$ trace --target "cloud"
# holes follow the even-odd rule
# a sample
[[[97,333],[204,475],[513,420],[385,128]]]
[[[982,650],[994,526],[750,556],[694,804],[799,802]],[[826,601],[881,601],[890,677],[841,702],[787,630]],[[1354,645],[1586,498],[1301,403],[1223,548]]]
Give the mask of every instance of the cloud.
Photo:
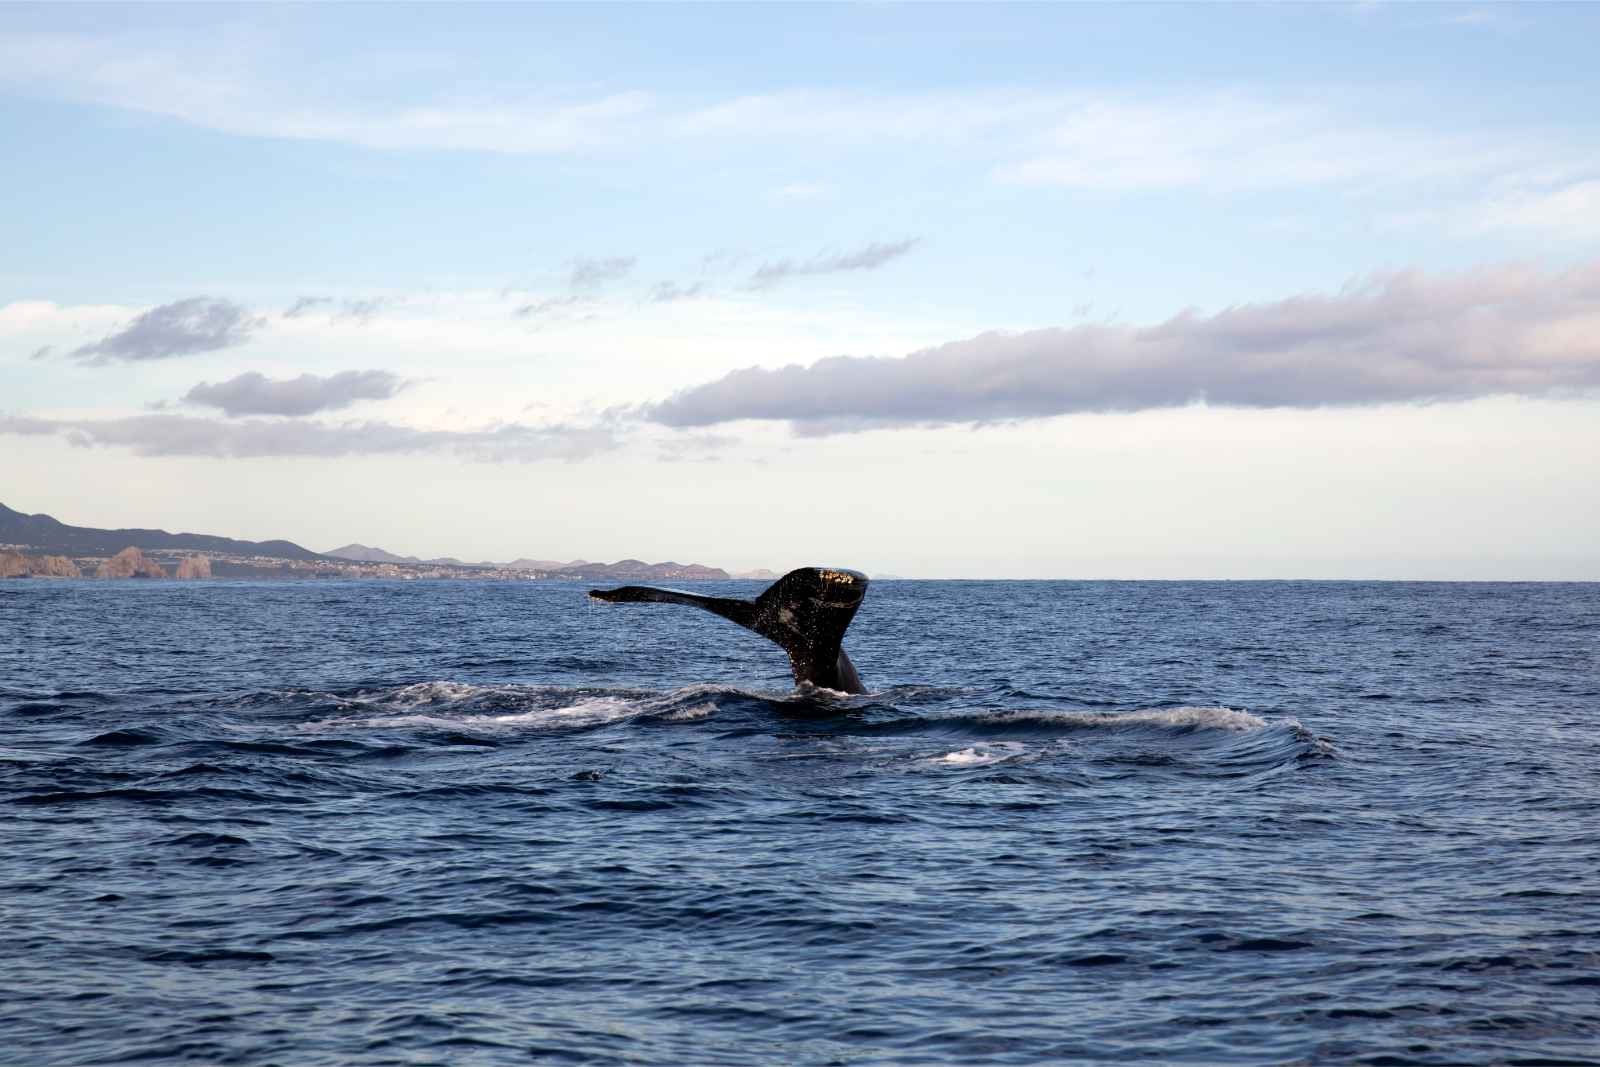
[[[619,280],[630,273],[637,261],[634,257],[581,258],[573,259],[569,283],[570,288],[577,290],[591,289],[612,281]]]
[[[50,345],[43,345],[33,351],[29,358],[33,360],[41,360],[48,359],[54,351],[54,346]]]
[[[352,319],[363,325],[370,321],[380,310],[394,302],[392,298],[384,297],[341,301],[337,310],[331,313],[331,318]],[[317,308],[335,304],[332,297],[300,297],[282,313],[284,318],[293,319],[309,314]]]
[[[1000,183],[1117,191],[1197,188],[1223,192],[1458,181],[1526,168],[1553,154],[1525,129],[1492,140],[1441,131],[1436,124],[1357,118],[1329,105],[1340,103],[1353,112],[1361,110],[1360,102],[1267,97],[1238,91],[1197,93],[1180,96],[1086,95],[1049,115],[1033,137],[1015,143],[1008,159],[997,160],[992,174]]]
[[[651,291],[650,300],[656,303],[668,303],[705,295],[710,288],[707,282],[699,282],[688,285],[668,281],[657,284]]]
[[[1522,27],[1521,21],[1510,14],[1508,7],[1498,4],[1495,8],[1479,8],[1447,15],[1441,20],[1446,24],[1472,27],[1483,29],[1509,30]]]
[[[141,314],[125,327],[95,343],[81,346],[70,353],[72,357],[98,365],[116,361],[150,361],[224,349],[244,343],[263,323],[262,319],[250,315],[246,309],[229,301],[201,296],[159,306]]]
[[[752,288],[769,288],[792,277],[852,271],[874,270],[912,250],[920,242],[916,237],[899,241],[870,244],[854,252],[829,256],[821,256],[798,262],[786,259],[762,264],[751,276],[749,283]]]
[[[896,358],[839,356],[779,369],[745,368],[643,409],[647,418],[672,427],[703,427],[741,419],[786,420],[801,434],[824,434],[882,427],[1021,420],[1081,412],[1126,412],[1203,402],[1224,407],[1315,407],[1456,400],[1498,394],[1539,394],[1600,387],[1600,262],[1556,274],[1513,265],[1439,276],[1407,271],[1354,281],[1336,295],[1305,295],[1269,303],[1236,306],[1207,317],[1189,309],[1156,326],[1086,325],[1011,333],[991,332]]]
[[[1488,199],[1468,216],[1469,229],[1490,231],[1519,230],[1535,232],[1550,236],[1558,235],[1591,239],[1600,236],[1600,179],[1591,178],[1543,188],[1520,188]]]
[[[50,435],[60,432],[59,424],[50,420],[24,416],[16,416],[0,415],[0,433],[31,436]]]
[[[297,299],[294,304],[283,312],[283,317],[292,319],[300,317],[318,306],[332,303],[332,298],[326,297],[312,297],[308,296]]]
[[[0,32],[0,79],[39,94],[158,115],[231,134],[344,143],[385,150],[443,150],[639,159],[669,147],[805,146],[811,154],[830,150],[928,147],[964,163],[974,161],[1002,181],[1098,188],[1301,189],[1307,184],[1352,183],[1394,185],[1487,175],[1593,154],[1570,134],[1542,144],[1540,132],[1524,128],[1452,132],[1441,128],[1437,101],[1404,98],[1390,89],[1317,89],[1302,95],[1184,88],[1163,92],[1024,90],[990,87],[911,92],[807,88],[719,97],[632,90],[596,92],[587,84],[528,92],[511,80],[465,88],[454,81],[436,89],[420,79],[400,98],[351,91],[337,79],[303,77],[303,69],[270,37],[114,32]],[[1475,25],[1507,17],[1499,7],[1455,16]]]
[[[214,385],[208,382],[198,383],[182,399],[187,403],[219,408],[229,417],[248,415],[307,416],[321,411],[341,409],[361,400],[390,398],[411,384],[397,375],[381,370],[339,372],[327,378],[305,373],[294,379],[271,380],[256,372],[248,372]]]
[[[177,415],[153,414],[98,420],[59,420],[0,415],[0,434],[56,435],[79,447],[124,447],[142,456],[167,457],[258,458],[275,457],[334,457],[413,454],[452,454],[472,460],[498,462],[529,462],[555,459],[576,461],[617,447],[617,438],[609,428],[560,425],[504,424],[481,430],[456,431],[419,429],[380,421],[331,424],[308,421],[253,419],[234,422]]]
[[[353,319],[363,325],[369,322],[376,313],[392,302],[389,298],[379,297],[375,298],[356,300],[347,300],[342,304],[339,317]]]
[[[720,462],[725,453],[740,443],[738,438],[730,435],[707,433],[686,433],[669,436],[659,443],[658,458],[664,462]]]
[[[515,314],[520,317],[538,317],[552,314],[566,308],[588,302],[587,298],[579,295],[568,295],[568,296],[549,298],[529,303],[516,308]]]

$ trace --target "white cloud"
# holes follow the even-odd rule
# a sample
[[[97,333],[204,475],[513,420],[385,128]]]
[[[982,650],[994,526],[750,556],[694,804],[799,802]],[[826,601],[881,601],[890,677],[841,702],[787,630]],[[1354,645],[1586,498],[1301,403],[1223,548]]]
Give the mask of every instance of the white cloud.
[[[472,460],[526,462],[555,459],[574,461],[617,447],[617,439],[610,429],[590,426],[503,424],[475,430],[432,430],[376,421],[334,424],[296,420],[255,419],[227,421],[168,414],[151,414],[107,419],[57,419],[0,415],[0,434],[62,437],[78,447],[124,447],[141,456],[235,458],[290,457],[294,458],[446,453]]]
[[[380,149],[445,149],[517,154],[641,155],[669,145],[844,149],[927,146],[988,170],[1002,183],[1106,189],[1210,188],[1224,191],[1356,183],[1390,185],[1502,175],[1589,156],[1588,148],[1528,130],[1451,134],[1421,100],[1410,110],[1379,90],[1326,90],[1294,96],[1212,88],[1154,93],[983,88],[900,93],[845,89],[802,89],[710,99],[631,89],[597,93],[586,86],[530,92],[508,89],[472,98],[440,95],[381,105],[291,74],[295,65],[257,40],[182,39],[72,33],[0,33],[0,79],[27,91],[171,117],[194,125],[243,135],[342,142]],[[796,182],[776,190],[781,199],[811,198],[826,188]]]
[[[999,165],[995,177],[1006,183],[1104,189],[1164,189],[1197,187],[1228,191],[1364,183],[1392,184],[1487,175],[1524,166],[1545,151],[1522,138],[1487,140],[1347,114],[1323,101],[1267,98],[1243,92],[1213,92],[1181,97],[1087,99],[1052,119],[1026,160]]]
[[[1491,198],[1469,213],[1467,219],[1470,225],[1481,230],[1516,230],[1571,237],[1600,238],[1600,179],[1591,178],[1553,187],[1522,189]]]

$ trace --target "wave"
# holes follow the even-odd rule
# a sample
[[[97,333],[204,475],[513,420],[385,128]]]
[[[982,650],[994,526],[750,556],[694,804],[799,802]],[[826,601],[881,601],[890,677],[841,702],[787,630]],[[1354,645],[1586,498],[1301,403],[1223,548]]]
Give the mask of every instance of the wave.
[[[685,724],[711,718],[728,704],[781,706],[793,702],[817,703],[815,694],[778,695],[711,685],[692,686],[663,693],[628,689],[576,688],[541,685],[481,685],[451,681],[428,681],[381,689],[363,689],[345,693],[295,692],[281,695],[338,713],[299,723],[300,731],[408,728],[509,732],[524,729],[584,728],[636,719]]]
[[[1041,711],[1030,710],[993,712],[976,716],[976,721],[999,726],[1022,725],[1061,729],[1117,729],[1129,727],[1156,727],[1186,730],[1222,730],[1239,732],[1263,729],[1268,725],[1267,721],[1249,712],[1221,707],[1179,707],[1167,709],[1148,709],[1120,712]]]
[[[254,695],[242,702],[253,706],[265,700],[300,707],[310,715],[295,725],[300,732],[404,728],[503,731],[589,727],[633,720],[651,723],[696,723],[731,714],[813,718],[835,724],[839,732],[895,733],[932,731],[981,737],[1046,737],[1101,732],[1153,731],[1168,734],[1239,734],[1263,730],[1272,723],[1248,711],[1218,706],[1189,706],[1112,711],[970,708],[949,705],[986,694],[943,689],[926,694],[912,687],[848,698],[812,687],[781,693],[703,683],[664,692],[621,688],[474,683],[438,680],[336,692],[302,690]],[[95,739],[102,744],[131,743],[136,738],[113,735]],[[1277,720],[1297,727],[1295,720]]]
[[[975,746],[922,760],[923,764],[928,766],[965,768],[983,766],[1016,760],[1027,752],[1027,746],[1018,742],[1000,742],[985,746]]]
[[[1221,706],[1183,706],[1101,710],[1004,707],[1010,691],[905,686],[848,698],[813,689],[768,691],[705,683],[665,691],[615,687],[476,683],[444,679],[334,691],[296,690],[253,694],[237,702],[250,710],[237,728],[259,732],[265,715],[300,745],[333,738],[431,748],[518,745],[536,736],[596,730],[701,730],[706,741],[737,752],[741,738],[780,737],[800,745],[760,754],[764,764],[777,760],[865,761],[875,766],[953,772],[1027,765],[1041,773],[1065,759],[1082,767],[1109,767],[1115,776],[1198,773],[1209,777],[1247,778],[1329,754],[1330,749],[1292,718],[1268,719],[1246,710]],[[133,745],[143,738],[118,733],[94,739],[102,746]]]

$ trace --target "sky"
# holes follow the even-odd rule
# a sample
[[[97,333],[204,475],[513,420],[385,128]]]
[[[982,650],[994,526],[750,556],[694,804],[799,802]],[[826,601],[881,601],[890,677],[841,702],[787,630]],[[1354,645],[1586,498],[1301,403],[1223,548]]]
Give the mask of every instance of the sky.
[[[1299,5],[8,5],[0,13],[0,504],[86,526],[153,526],[330,548],[355,541],[421,557],[680,560],[738,569],[823,564],[923,577],[1600,579],[1600,77],[1593,59],[1600,5]]]

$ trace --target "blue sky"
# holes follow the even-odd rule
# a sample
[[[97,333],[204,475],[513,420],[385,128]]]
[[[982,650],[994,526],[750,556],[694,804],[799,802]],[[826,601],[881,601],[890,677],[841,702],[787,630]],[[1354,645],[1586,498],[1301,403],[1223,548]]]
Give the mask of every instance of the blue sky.
[[[0,447],[12,454],[0,501],[90,525],[164,525],[330,546],[354,539],[423,555],[679,558],[743,568],[829,561],[880,571],[951,576],[1600,577],[1600,404],[1600,126],[1592,51],[1600,16],[1593,6],[1367,5],[17,6],[0,18],[0,190],[7,200],[0,271]]]

